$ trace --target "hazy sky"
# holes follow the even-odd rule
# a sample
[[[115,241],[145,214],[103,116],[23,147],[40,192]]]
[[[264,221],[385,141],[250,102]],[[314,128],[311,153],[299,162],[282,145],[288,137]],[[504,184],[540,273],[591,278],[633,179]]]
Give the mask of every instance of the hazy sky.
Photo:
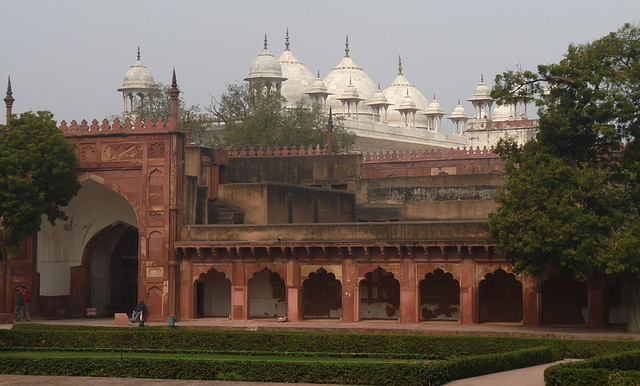
[[[640,1],[632,0],[478,1],[441,0],[437,1],[246,1],[238,0],[216,1],[56,1],[0,0],[2,39],[0,45],[0,93],[4,99],[7,76],[11,76],[15,113],[31,110],[50,109],[58,120],[102,118],[121,113],[123,108],[122,96],[117,90],[122,84],[123,75],[135,61],[137,46],[141,48],[142,62],[152,73],[156,82],[170,83],[172,67],[176,69],[179,86],[188,104],[208,105],[212,95],[219,95],[227,83],[239,83],[248,75],[250,62],[261,52],[265,32],[268,37],[270,51],[277,59],[283,51],[285,30],[289,28],[292,54],[314,73],[319,70],[323,78],[343,58],[345,34],[349,36],[350,56],[383,90],[397,75],[398,55],[402,56],[404,75],[430,100],[435,93],[445,112],[450,114],[460,97],[469,115],[473,107],[465,100],[471,96],[482,74],[491,87],[495,74],[517,65],[534,70],[537,64],[558,62],[570,43],[586,43],[617,29],[626,22],[640,23]],[[451,130],[447,121],[445,131]]]

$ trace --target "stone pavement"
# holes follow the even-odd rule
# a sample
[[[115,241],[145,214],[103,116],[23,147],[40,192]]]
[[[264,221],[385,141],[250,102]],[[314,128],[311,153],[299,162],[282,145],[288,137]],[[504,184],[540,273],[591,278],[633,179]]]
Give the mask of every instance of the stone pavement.
[[[590,329],[585,327],[567,326],[547,326],[531,328],[514,323],[463,325],[451,322],[432,322],[409,324],[392,321],[365,321],[356,323],[342,322],[335,320],[308,320],[297,322],[278,323],[273,319],[257,319],[245,321],[234,321],[223,318],[203,318],[190,321],[181,321],[174,323],[177,328],[204,328],[228,330],[274,331],[308,331],[392,334],[468,335],[483,336],[509,336],[543,338],[621,340],[640,340],[640,334],[631,334],[615,329]],[[553,364],[548,364],[456,381],[449,384],[454,386],[469,385],[544,385],[543,376],[544,369]],[[115,380],[107,378],[19,376],[4,376],[0,377],[0,385],[28,384],[33,385],[92,385],[113,384]],[[149,380],[131,379],[118,379],[116,383],[127,385],[152,385],[259,385],[256,383],[246,383],[215,381]],[[60,320],[34,320],[38,323],[98,326],[115,326],[114,319],[64,319]],[[168,327],[168,322],[145,322],[146,325],[156,327]],[[12,328],[11,324],[3,324],[0,328]],[[137,324],[130,324],[127,328],[139,328]]]

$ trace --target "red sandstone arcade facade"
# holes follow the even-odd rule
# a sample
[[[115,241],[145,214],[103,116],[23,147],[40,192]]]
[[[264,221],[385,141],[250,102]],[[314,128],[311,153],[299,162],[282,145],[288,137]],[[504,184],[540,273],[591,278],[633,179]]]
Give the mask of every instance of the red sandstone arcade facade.
[[[608,278],[591,278],[583,283],[549,272],[539,279],[512,274],[511,265],[486,242],[485,215],[496,207],[491,195],[504,181],[500,160],[487,149],[368,155],[330,155],[319,149],[283,149],[235,152],[190,147],[190,133],[177,130],[176,111],[168,122],[147,120],[61,122],[60,128],[68,140],[76,142],[80,166],[76,174],[84,187],[66,210],[69,220],[43,230],[25,241],[21,255],[10,259],[3,253],[0,269],[0,309],[7,314],[13,309],[12,289],[25,284],[32,294],[31,312],[34,317],[84,317],[87,308],[97,307],[101,316],[130,311],[139,298],[148,304],[150,320],[230,317],[235,320],[286,317],[291,321],[310,319],[337,319],[348,322],[379,318],[413,324],[424,321],[455,321],[460,323],[511,322],[533,327],[542,324],[579,324],[595,327],[624,322],[619,316],[620,284]],[[178,92],[173,80],[174,102]]]

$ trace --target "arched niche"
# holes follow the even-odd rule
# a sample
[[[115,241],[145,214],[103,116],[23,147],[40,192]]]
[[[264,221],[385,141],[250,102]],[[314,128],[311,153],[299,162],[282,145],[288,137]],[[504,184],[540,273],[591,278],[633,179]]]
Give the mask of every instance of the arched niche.
[[[362,320],[371,319],[399,319],[400,297],[400,286],[399,281],[395,279],[394,274],[380,267],[366,274],[363,280],[359,282],[360,292],[360,316]]]
[[[342,286],[339,280],[337,280],[335,274],[327,271],[321,267],[315,272],[309,273],[308,278],[303,281],[302,289],[303,307],[303,318],[324,318],[339,319],[342,315]]]
[[[424,279],[419,282],[420,306],[420,319],[424,321],[443,320],[454,320],[456,321],[460,319],[460,288],[459,281],[455,279],[452,273],[446,272],[439,268],[431,272],[424,275]]]
[[[220,272],[212,267],[208,272],[201,274],[195,285],[196,307],[196,317],[229,317],[231,314],[231,282],[224,272]]]
[[[484,278],[479,284],[478,289],[479,320],[481,323],[486,322],[521,322],[523,317],[523,305],[522,284],[516,279],[515,275],[500,268],[492,273],[487,273]]]
[[[252,318],[262,318],[281,317],[286,316],[286,288],[285,283],[278,273],[274,272],[267,268],[259,272],[256,272],[248,282],[249,294],[249,316]]]
[[[542,283],[540,287],[542,306],[542,324],[578,324],[582,325],[586,324],[588,300],[588,287],[586,282],[577,281],[570,275],[556,273],[548,276]]]
[[[86,174],[80,177],[82,187],[79,192],[64,210],[69,219],[56,221],[55,227],[43,220],[42,228],[37,237],[37,268],[39,279],[39,305],[40,316],[64,315],[69,316],[82,316],[87,307],[92,306],[91,295],[91,264],[96,254],[107,257],[114,257],[123,247],[123,235],[130,240],[131,232],[136,232],[136,256],[130,256],[126,258],[137,262],[137,243],[138,217],[133,207],[126,198],[107,186],[108,182],[98,176],[91,174]],[[137,270],[133,277],[137,280]]]

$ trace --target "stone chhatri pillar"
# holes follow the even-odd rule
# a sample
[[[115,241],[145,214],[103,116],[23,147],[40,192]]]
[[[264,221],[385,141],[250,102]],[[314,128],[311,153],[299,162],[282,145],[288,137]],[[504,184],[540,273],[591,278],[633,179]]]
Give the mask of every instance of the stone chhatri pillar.
[[[6,96],[4,99],[6,106],[6,126],[9,126],[11,114],[12,114],[12,106],[15,99],[12,96],[12,91],[10,77],[9,75],[8,80],[8,84],[7,89]]]

